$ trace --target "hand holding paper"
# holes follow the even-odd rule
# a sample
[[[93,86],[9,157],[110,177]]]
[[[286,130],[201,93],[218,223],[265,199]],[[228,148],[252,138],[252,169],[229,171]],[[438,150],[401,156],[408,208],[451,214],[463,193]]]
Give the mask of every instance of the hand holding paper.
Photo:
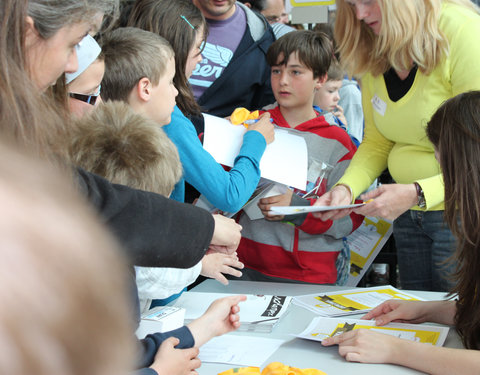
[[[352,193],[351,189],[347,186],[341,184],[336,186],[318,198],[314,205],[315,206],[342,206],[350,204],[353,200]],[[352,209],[345,209],[341,210],[333,210],[318,212],[313,214],[313,216],[324,221],[330,220],[335,220],[339,219],[348,215],[352,212]]]

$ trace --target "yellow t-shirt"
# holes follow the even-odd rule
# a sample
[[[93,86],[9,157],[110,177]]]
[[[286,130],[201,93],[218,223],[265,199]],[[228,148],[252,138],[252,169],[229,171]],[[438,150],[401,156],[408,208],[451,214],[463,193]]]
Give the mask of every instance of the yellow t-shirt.
[[[418,70],[412,86],[406,95],[395,103],[389,99],[383,75],[375,77],[367,73],[362,79],[362,98],[365,117],[365,137],[344,175],[338,183],[345,183],[351,187],[355,196],[364,191],[387,166],[392,177],[398,183],[412,183],[416,181],[420,184],[424,192],[428,210],[443,210],[444,188],[440,168],[435,158],[433,145],[429,142],[424,129],[431,116],[444,101],[460,93],[472,90],[480,90],[480,45],[477,40],[480,33],[480,15],[458,5],[444,3],[438,26],[449,42],[449,52],[428,77]]]

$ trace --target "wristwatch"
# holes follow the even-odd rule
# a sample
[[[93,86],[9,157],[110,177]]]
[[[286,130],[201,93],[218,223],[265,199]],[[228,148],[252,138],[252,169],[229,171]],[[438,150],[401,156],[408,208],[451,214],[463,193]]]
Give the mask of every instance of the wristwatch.
[[[414,182],[415,188],[416,188],[417,198],[417,205],[418,207],[423,209],[426,208],[426,202],[424,193],[422,188],[419,184],[418,182]]]

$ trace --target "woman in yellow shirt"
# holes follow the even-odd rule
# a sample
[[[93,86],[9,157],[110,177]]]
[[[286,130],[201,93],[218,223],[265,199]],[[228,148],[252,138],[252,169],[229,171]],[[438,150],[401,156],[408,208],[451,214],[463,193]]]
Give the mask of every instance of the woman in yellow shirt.
[[[455,240],[443,219],[444,200],[442,175],[434,156],[434,150],[425,133],[425,125],[441,103],[459,93],[480,88],[480,48],[475,40],[480,33],[480,11],[468,0],[338,0],[335,33],[342,62],[351,75],[361,76],[362,97],[365,120],[365,137],[345,174],[336,186],[317,201],[315,205],[337,205],[349,203],[364,191],[386,167],[396,183],[383,185],[360,197],[375,200],[356,211],[361,214],[394,220],[394,236],[397,249],[401,286],[407,289],[435,290],[444,291],[453,287],[448,278],[454,267],[453,263],[443,264],[454,252]],[[340,218],[348,214],[348,210],[338,210],[315,215],[323,220]]]

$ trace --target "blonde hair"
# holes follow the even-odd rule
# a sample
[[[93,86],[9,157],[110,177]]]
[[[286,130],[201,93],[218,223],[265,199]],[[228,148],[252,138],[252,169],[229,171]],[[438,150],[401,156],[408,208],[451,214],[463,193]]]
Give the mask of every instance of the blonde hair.
[[[350,75],[361,75],[368,72],[376,76],[382,74],[391,67],[398,71],[409,70],[413,62],[417,65],[420,71],[427,75],[431,73],[444,55],[448,53],[448,41],[439,29],[438,24],[443,2],[454,3],[478,12],[478,8],[468,0],[377,0],[382,16],[381,28],[378,36],[374,34],[371,28],[356,18],[355,7],[349,4],[344,0],[338,0],[336,20],[334,33],[340,55],[340,60]]]
[[[150,191],[164,195],[168,197],[183,173],[177,149],[162,129],[154,122],[135,112],[128,104],[118,101],[111,101],[102,104],[90,114],[80,119],[73,125],[70,137],[71,141],[69,151],[73,164],[93,173],[100,175],[112,182],[126,185],[133,188]]]
[[[27,156],[5,145],[2,140],[0,144],[0,204],[2,208],[0,216],[0,249],[2,256],[0,267],[0,298],[2,305],[0,312],[0,373],[20,375],[86,375],[127,374],[134,366],[136,350],[132,336],[134,325],[129,302],[129,292],[126,282],[128,274],[119,247],[87,204],[73,188],[70,180],[62,178],[43,162]]]

